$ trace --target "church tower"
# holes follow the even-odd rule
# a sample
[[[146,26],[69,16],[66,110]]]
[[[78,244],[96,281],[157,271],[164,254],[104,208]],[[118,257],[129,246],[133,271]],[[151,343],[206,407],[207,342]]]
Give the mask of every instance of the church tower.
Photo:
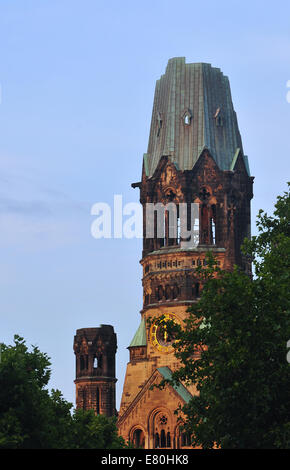
[[[118,422],[119,432],[125,439],[145,448],[185,448],[189,445],[187,436],[181,433],[176,422],[175,410],[188,401],[196,391],[194,385],[187,389],[183,384],[175,387],[166,386],[163,390],[150,387],[164,378],[169,378],[179,364],[173,353],[172,343],[166,332],[166,317],[182,324],[188,314],[187,308],[200,297],[201,287],[195,268],[206,264],[206,254],[211,251],[222,269],[231,270],[236,263],[250,275],[251,268],[248,260],[243,257],[240,248],[244,238],[250,236],[250,203],[252,196],[253,179],[250,175],[248,160],[244,154],[236,116],[233,106],[228,78],[219,69],[204,63],[185,64],[185,58],[172,58],[169,62],[165,73],[156,84],[148,148],[144,156],[141,181],[131,186],[140,188],[140,201],[143,206],[143,250],[141,264],[143,268],[143,305],[139,327],[128,348],[130,355],[125,378]],[[192,202],[198,207],[198,239],[194,245],[188,245],[180,232],[181,207],[186,207],[188,229],[192,230],[196,219],[191,212]],[[148,217],[148,208],[159,203],[164,207],[163,231],[160,235],[156,229],[156,217]],[[166,207],[173,202],[176,209],[172,220]],[[148,238],[148,223],[155,225]],[[164,315],[163,325],[156,323],[157,318]]]
[[[112,416],[116,415],[115,394],[115,384],[117,380],[115,376],[115,357],[117,346],[116,336],[114,329],[111,325],[102,325],[98,328],[88,328],[78,329],[74,338],[74,344],[73,346],[76,357],[76,377],[75,381],[76,387],[76,408],[86,410],[93,409],[96,414],[103,414],[107,416]]]

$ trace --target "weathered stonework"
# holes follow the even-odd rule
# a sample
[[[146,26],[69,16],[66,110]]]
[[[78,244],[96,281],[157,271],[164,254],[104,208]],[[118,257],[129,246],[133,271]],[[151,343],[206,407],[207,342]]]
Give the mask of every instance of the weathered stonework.
[[[76,357],[76,377],[75,381],[76,387],[76,409],[93,409],[96,414],[104,414],[108,416],[116,415],[116,410],[115,385],[116,381],[115,372],[115,357],[117,346],[116,335],[112,326],[108,325],[102,325],[98,328],[88,328],[78,329],[74,338],[74,350]]]
[[[184,58],[170,59],[165,75],[157,82],[154,101],[148,149],[144,157],[141,181],[131,186],[140,188],[140,201],[143,206],[143,250],[141,264],[143,268],[143,303],[140,326],[129,347],[130,359],[127,368],[118,420],[119,433],[126,439],[146,448],[185,448],[190,446],[187,436],[180,432],[174,411],[196,393],[194,385],[186,389],[182,384],[175,389],[169,386],[162,390],[150,386],[169,376],[179,365],[165,331],[159,333],[153,321],[163,315],[170,316],[182,324],[187,315],[187,307],[198,300],[202,287],[195,268],[206,264],[206,253],[211,250],[221,268],[231,271],[236,263],[250,275],[251,267],[249,260],[243,257],[240,248],[243,239],[250,236],[250,203],[252,196],[253,178],[249,176],[248,160],[243,151],[235,113],[232,105],[228,80],[219,70],[207,64],[185,64]],[[185,249],[177,232],[175,237],[169,237],[168,217],[164,219],[165,229],[164,236],[158,238],[155,230],[153,238],[146,238],[146,203],[161,203],[165,205],[170,202],[187,204],[190,215],[190,203],[199,203],[199,245]]]

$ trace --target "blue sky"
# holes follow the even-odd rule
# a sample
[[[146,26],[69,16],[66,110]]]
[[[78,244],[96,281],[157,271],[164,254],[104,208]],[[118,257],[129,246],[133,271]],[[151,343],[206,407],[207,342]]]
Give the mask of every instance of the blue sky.
[[[187,62],[207,62],[221,69],[229,78],[245,152],[249,157],[251,173],[255,176],[252,231],[255,232],[255,217],[260,207],[271,212],[277,195],[285,191],[289,173],[290,143],[289,139],[290,105],[286,100],[287,82],[290,78],[290,3],[279,0],[270,4],[260,1],[219,1],[159,0],[133,1],[16,0],[0,2],[0,80],[2,95],[0,107],[0,247],[1,253],[0,294],[1,342],[11,343],[15,333],[22,335],[29,344],[36,344],[51,357],[53,372],[50,387],[59,388],[68,400],[74,402],[74,357],[72,345],[76,328],[96,326],[102,323],[114,325],[118,338],[117,369],[117,408],[120,400],[128,354],[127,348],[138,326],[142,299],[140,259],[141,255],[141,240],[96,240],[91,237],[90,229],[93,218],[90,214],[92,204],[99,201],[112,203],[114,194],[122,194],[124,203],[138,201],[138,191],[129,186],[140,179],[143,154],[147,148],[155,82],[164,71],[169,57],[184,56]]]

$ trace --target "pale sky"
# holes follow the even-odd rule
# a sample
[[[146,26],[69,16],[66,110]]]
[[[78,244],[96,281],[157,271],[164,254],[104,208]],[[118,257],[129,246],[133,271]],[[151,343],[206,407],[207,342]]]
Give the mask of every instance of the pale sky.
[[[148,0],[144,1],[94,0],[16,0],[0,2],[0,246],[1,254],[0,287],[1,341],[11,344],[15,333],[24,337],[28,343],[37,345],[51,357],[53,374],[49,386],[60,389],[66,399],[74,403],[75,360],[72,347],[75,329],[112,323],[118,336],[117,369],[117,409],[120,401],[128,354],[127,348],[139,324],[142,295],[140,260],[142,247],[141,240],[95,240],[91,235],[91,205],[100,201],[112,204],[114,194],[122,194],[124,203],[139,201],[138,190],[131,189],[131,183],[140,180],[143,154],[147,149],[155,83],[164,72],[169,58],[181,56],[188,62],[206,62],[220,68],[229,79],[245,153],[249,156],[251,174],[255,177],[252,207],[252,232],[255,233],[255,218],[260,207],[271,212],[277,196],[283,192],[289,179],[290,139],[290,105],[286,98],[290,77],[290,1],[236,1]]]

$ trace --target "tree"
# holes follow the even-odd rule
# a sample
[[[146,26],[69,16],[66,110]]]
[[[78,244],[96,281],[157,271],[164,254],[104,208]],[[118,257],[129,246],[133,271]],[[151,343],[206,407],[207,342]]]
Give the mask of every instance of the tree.
[[[120,448],[125,446],[123,439],[117,435],[117,431],[115,419],[102,416],[95,416],[93,411],[75,411],[71,414],[72,404],[66,401],[59,390],[48,391],[47,387],[51,373],[50,366],[50,361],[46,353],[42,353],[36,346],[29,351],[23,338],[15,335],[14,340],[14,345],[1,345],[0,378],[0,448],[104,448]]]
[[[94,410],[83,411],[85,410],[77,410],[74,414],[72,420],[70,444],[70,448],[75,449],[119,449],[125,446],[124,440],[118,435],[115,418],[108,418],[103,415],[95,415]]]
[[[290,410],[289,406],[290,366],[286,359],[287,351],[287,343],[290,338],[290,198],[289,191],[278,197],[273,217],[260,210],[257,221],[258,235],[244,242],[243,252],[252,258],[256,276],[252,279],[235,267],[232,273],[220,270],[211,254],[208,258],[208,267],[198,269],[204,287],[200,300],[189,309],[189,316],[183,327],[171,325],[177,340],[174,345],[177,358],[181,360],[181,367],[173,375],[173,382],[184,381],[187,385],[195,383],[198,393],[182,408],[183,416],[182,420],[185,430],[192,434],[192,444],[208,448],[290,448]]]

